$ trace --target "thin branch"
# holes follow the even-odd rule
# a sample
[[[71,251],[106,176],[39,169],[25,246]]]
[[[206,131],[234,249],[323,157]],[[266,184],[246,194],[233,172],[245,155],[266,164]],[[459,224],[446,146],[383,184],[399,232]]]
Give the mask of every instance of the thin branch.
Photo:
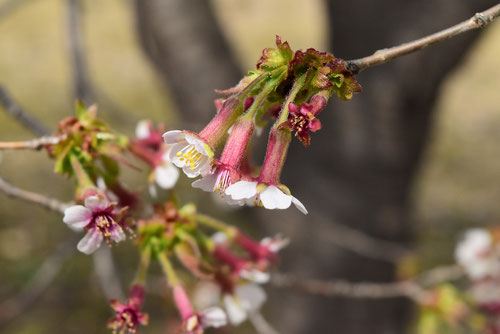
[[[318,236],[325,241],[333,243],[337,246],[351,251],[359,255],[369,258],[381,261],[393,263],[398,262],[403,258],[412,254],[412,251],[395,242],[388,241],[376,238],[358,230],[352,228],[346,225],[334,222],[328,221],[328,228],[322,229]]]
[[[80,7],[82,2],[78,0],[66,0],[67,24],[67,38],[72,64],[73,73],[74,93],[77,99],[81,99],[86,104],[93,103],[94,95],[89,75],[88,68],[84,52],[84,42],[82,30],[81,13]]]
[[[500,16],[500,3],[486,10],[476,14],[469,19],[451,27],[411,42],[405,43],[395,47],[378,50],[373,54],[363,58],[347,61],[347,67],[354,73],[358,73],[369,67],[382,64],[407,54],[426,48],[431,45],[441,42],[468,31],[479,29],[484,27]]]
[[[53,145],[57,144],[62,141],[66,138],[65,134],[64,136],[46,136],[26,141],[2,142],[0,142],[0,150],[15,150],[22,149],[39,150],[47,145]]]
[[[1,176],[0,178],[0,191],[6,194],[7,196],[20,199],[29,202],[35,203],[49,209],[57,212],[64,213],[65,210],[69,205],[58,200],[41,194],[21,189],[12,185],[4,180]]]
[[[55,279],[60,271],[66,259],[72,255],[75,249],[74,245],[75,241],[74,238],[68,238],[55,249],[54,252],[47,257],[34,275],[24,286],[20,293],[13,297],[4,301],[0,305],[0,327],[6,325],[7,323],[23,313],[35,302],[52,283]]]
[[[406,297],[413,300],[418,303],[426,300],[428,295],[427,288],[441,283],[458,279],[463,277],[463,270],[457,265],[434,268],[433,269],[415,278],[398,282],[386,283],[362,282],[354,283],[344,280],[334,280],[328,281],[312,279],[301,279],[294,277],[289,274],[277,273],[272,275],[271,284],[276,287],[293,289],[300,292],[328,297],[340,297],[357,298],[374,299],[383,298]]]
[[[6,113],[13,117],[18,121],[25,127],[35,134],[35,135],[42,136],[50,135],[51,131],[47,128],[37,119],[31,115],[24,109],[15,101],[4,87],[0,83],[0,105],[5,109]]]

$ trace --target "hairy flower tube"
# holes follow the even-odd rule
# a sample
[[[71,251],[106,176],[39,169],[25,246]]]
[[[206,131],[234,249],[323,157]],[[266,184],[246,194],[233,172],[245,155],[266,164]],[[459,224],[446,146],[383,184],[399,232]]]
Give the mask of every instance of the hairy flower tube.
[[[103,194],[96,193],[88,196],[84,200],[84,205],[75,205],[66,209],[64,213],[63,222],[74,228],[81,229],[85,229],[86,234],[77,245],[78,250],[86,254],[90,254],[99,248],[104,239],[109,245],[112,241],[117,243],[127,239],[124,231],[125,225],[123,218],[124,213],[126,209],[116,210],[116,203],[111,203]]]
[[[226,189],[226,194],[236,201],[244,201],[248,204],[254,204],[269,209],[287,209],[293,203],[302,213],[307,214],[307,210],[304,206],[298,199],[291,195],[290,190],[285,186],[281,184],[279,179],[286,156],[291,137],[290,131],[282,129],[273,129],[270,134],[267,152],[263,166],[260,174],[256,180],[245,180],[239,181],[233,184]]]
[[[140,312],[144,298],[144,286],[135,283],[131,288],[128,300],[126,304],[123,304],[115,299],[110,301],[111,308],[116,312],[115,316],[109,319],[107,327],[113,330],[113,333],[128,334],[133,334],[137,333],[139,324],[142,325],[147,325],[148,321],[148,314]]]
[[[168,145],[164,143],[161,135],[163,131],[156,131],[153,127],[151,121],[145,120],[139,122],[136,128],[136,136],[138,139],[130,142],[129,149],[138,157],[151,166],[152,172],[150,175],[150,182],[155,183],[160,187],[164,189],[170,189],[174,187],[179,177],[179,170],[170,162]]]

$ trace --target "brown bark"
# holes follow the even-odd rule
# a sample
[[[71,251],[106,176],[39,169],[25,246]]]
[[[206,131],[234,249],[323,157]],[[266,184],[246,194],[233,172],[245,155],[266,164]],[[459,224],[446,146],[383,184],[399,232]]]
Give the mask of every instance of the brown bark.
[[[146,1],[136,0],[137,20],[140,39],[144,50],[157,69],[161,78],[169,89],[183,119],[191,122],[202,123],[210,118],[215,111],[213,100],[217,97],[213,89],[225,89],[234,85],[238,82],[241,76],[241,72],[234,58],[226,40],[219,28],[210,5],[210,1],[200,0],[183,1],[173,0],[150,0]]]

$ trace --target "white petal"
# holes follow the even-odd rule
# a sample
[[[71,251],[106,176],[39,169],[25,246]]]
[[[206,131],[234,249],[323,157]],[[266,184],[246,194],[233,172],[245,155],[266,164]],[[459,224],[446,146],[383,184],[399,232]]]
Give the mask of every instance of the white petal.
[[[165,149],[162,156],[162,160],[167,163],[170,163],[171,161],[170,156],[169,156],[172,146],[167,146],[169,147]]]
[[[190,144],[194,145],[196,150],[197,151],[203,155],[207,156],[210,154],[209,153],[206,149],[206,145],[207,145],[204,141],[197,137],[187,134],[185,136],[186,141]]]
[[[228,237],[226,233],[222,232],[219,231],[219,232],[214,233],[211,237],[215,244],[220,245],[226,244],[228,241]]]
[[[208,192],[212,192],[214,191],[214,187],[217,179],[217,175],[213,174],[209,174],[193,182],[191,185],[195,188],[201,189]]]
[[[103,238],[102,234],[97,231],[97,229],[90,229],[87,233],[80,241],[77,246],[77,248],[79,251],[88,255],[92,253],[99,248],[103,239]]]
[[[285,247],[290,243],[290,239],[289,238],[285,238],[280,235],[276,235],[276,236],[271,238],[269,237],[262,239],[261,244],[262,245],[268,248],[271,252],[276,253]]]
[[[207,175],[209,170],[210,170],[210,161],[205,157],[203,155],[201,159],[200,157],[200,164],[196,167],[193,170],[190,166],[186,165],[183,166],[182,169],[186,176],[190,178],[194,178],[199,176],[202,175],[202,176]]]
[[[138,122],[138,123],[135,130],[136,138],[141,139],[142,139],[146,138],[150,136],[150,132],[151,122],[148,120],[142,120]]]
[[[81,205],[76,205],[68,208],[64,211],[63,222],[74,227],[78,228],[82,228],[86,226],[91,220],[92,216],[92,211],[89,209]]]
[[[107,199],[103,197],[99,196],[90,196],[86,198],[85,199],[84,203],[86,208],[88,208],[94,212],[99,211],[106,209],[109,205],[109,203]]]
[[[246,311],[251,313],[259,310],[267,298],[265,291],[257,284],[251,283],[247,284],[236,286],[235,293],[240,302],[242,306]]]
[[[115,227],[115,228],[111,233],[111,238],[114,242],[118,243],[125,240],[126,238],[126,236],[122,228],[118,226],[119,227]]]
[[[299,211],[304,214],[308,214],[308,212],[304,205],[296,198],[294,196],[290,196],[292,197],[292,202]]]
[[[163,139],[166,143],[171,144],[178,143],[184,141],[185,141],[185,135],[182,131],[178,130],[174,130],[166,132],[163,135]]]
[[[170,164],[163,164],[155,168],[155,181],[161,188],[166,189],[170,189],[174,187],[179,177],[180,172],[177,168]]]
[[[292,196],[284,193],[278,188],[275,186],[269,186],[261,192],[259,196],[261,202],[263,206],[267,209],[287,209],[291,204],[292,200]]]
[[[226,294],[223,298],[224,305],[230,322],[233,326],[237,326],[243,322],[247,319],[247,313],[240,303],[231,295]]]
[[[262,284],[269,282],[270,277],[269,273],[254,269],[250,270],[242,269],[239,274],[241,278],[257,283]]]
[[[172,162],[178,167],[182,167],[184,166],[184,162],[183,162],[177,157],[177,153],[183,150],[187,145],[187,143],[183,142],[181,143],[177,143],[171,146],[169,151],[168,152],[168,160]]]
[[[201,314],[202,322],[202,326],[204,329],[210,327],[216,328],[224,326],[227,324],[227,317],[225,312],[219,307],[211,307],[201,312],[203,313]]]
[[[256,196],[257,192],[257,182],[247,181],[238,181],[228,187],[225,192],[228,195],[234,200],[250,199]]]

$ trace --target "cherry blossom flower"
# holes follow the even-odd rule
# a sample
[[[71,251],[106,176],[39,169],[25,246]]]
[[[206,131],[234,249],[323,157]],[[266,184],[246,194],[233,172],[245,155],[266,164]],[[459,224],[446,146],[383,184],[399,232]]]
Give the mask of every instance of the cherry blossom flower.
[[[209,145],[198,135],[193,132],[174,130],[166,132],[163,136],[165,142],[172,145],[169,155],[169,159],[175,165],[183,170],[186,175],[191,178],[201,175],[205,175],[209,173],[212,159],[214,154]]]
[[[490,232],[484,229],[476,228],[466,231],[464,238],[458,245],[455,251],[455,256],[458,263],[463,266],[469,277],[473,280],[478,280],[490,277],[495,277],[500,275],[500,262],[496,253],[495,246]]]
[[[103,240],[110,244],[112,240],[117,243],[127,239],[123,229],[124,225],[122,218],[125,209],[118,211],[116,209],[116,203],[112,203],[103,195],[97,194],[95,195],[87,196],[84,201],[84,205],[75,205],[66,209],[64,213],[63,222],[74,228],[84,228],[87,233],[76,246],[78,250],[86,254],[90,254],[100,247]]]
[[[221,302],[227,314],[229,322],[235,327],[247,320],[250,315],[259,311],[267,299],[266,293],[258,284],[252,283],[245,283],[232,286],[228,289],[224,288],[220,285],[212,282],[205,281],[198,284],[195,291],[194,300],[196,305],[201,308],[211,307]]]
[[[239,169],[240,165],[244,158],[247,147],[254,129],[254,125],[252,119],[244,116],[234,124],[233,129],[226,143],[220,159],[213,162],[213,167],[210,173],[200,179],[193,182],[192,186],[203,190],[213,192],[218,191],[223,198],[225,190],[233,183],[237,181],[241,178],[241,173]]]
[[[114,299],[110,301],[111,307],[117,314],[108,321],[107,327],[113,330],[113,332],[123,334],[131,334],[136,333],[139,325],[147,325],[148,321],[148,314],[140,312],[144,298],[144,288],[140,285],[134,285],[131,289],[127,304],[121,304],[118,300]]]
[[[219,307],[210,307],[200,312],[195,312],[192,307],[186,292],[182,285],[178,285],[173,288],[174,300],[177,308],[183,320],[182,333],[191,334],[200,334],[204,332],[204,330],[210,327],[216,328],[224,326],[227,324],[227,317],[224,311]]]
[[[209,173],[214,154],[213,150],[219,145],[229,129],[240,115],[243,111],[243,102],[237,97],[232,97],[225,100],[215,116],[199,134],[193,132],[176,130],[169,131],[163,134],[163,138],[165,142],[172,145],[169,157],[172,162],[178,167],[183,169],[184,173],[191,178],[201,175],[203,176]]]
[[[253,283],[247,283],[235,287],[233,294],[224,294],[223,301],[230,323],[235,327],[245,321],[251,314],[257,312],[265,302],[267,298],[265,291],[258,285]]]
[[[310,131],[315,132],[321,129],[321,122],[316,117],[324,108],[327,102],[325,97],[321,95],[316,95],[311,98],[310,103],[303,102],[300,107],[290,102],[288,121],[283,125],[288,127],[295,132],[295,135],[307,148],[310,144]]]

